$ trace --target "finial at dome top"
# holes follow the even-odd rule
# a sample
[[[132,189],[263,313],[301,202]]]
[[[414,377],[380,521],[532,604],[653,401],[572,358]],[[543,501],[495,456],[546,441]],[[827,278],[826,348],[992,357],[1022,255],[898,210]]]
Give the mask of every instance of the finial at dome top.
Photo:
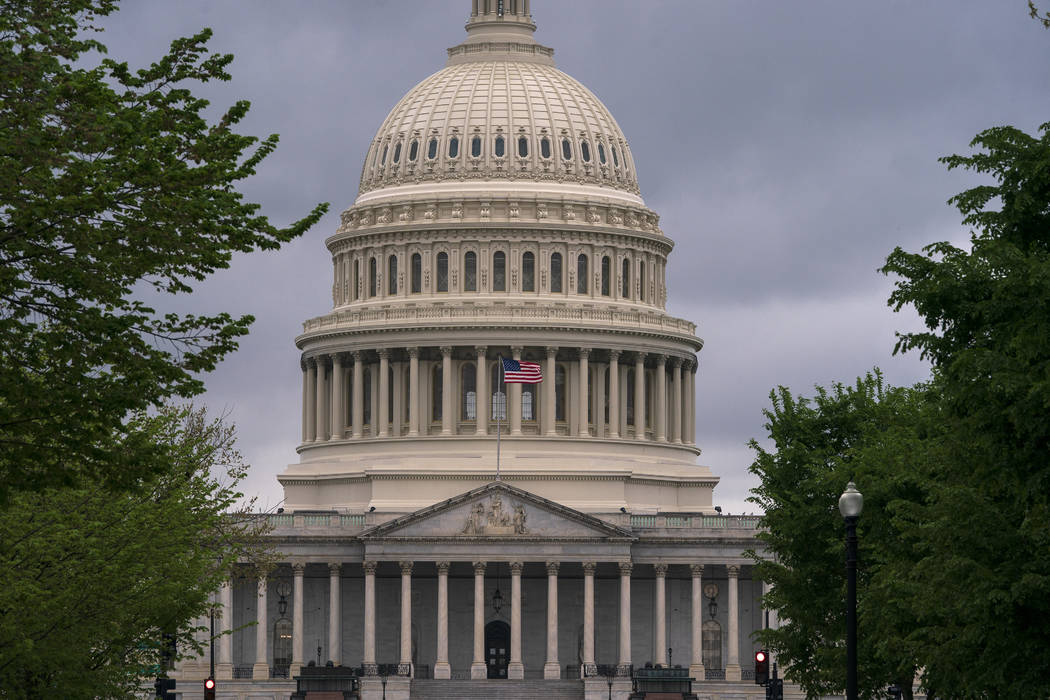
[[[553,64],[553,49],[538,44],[533,37],[536,26],[532,20],[530,12],[530,0],[471,0],[471,14],[466,24],[467,38],[464,42],[448,50],[448,65],[477,61],[496,60],[508,60]]]

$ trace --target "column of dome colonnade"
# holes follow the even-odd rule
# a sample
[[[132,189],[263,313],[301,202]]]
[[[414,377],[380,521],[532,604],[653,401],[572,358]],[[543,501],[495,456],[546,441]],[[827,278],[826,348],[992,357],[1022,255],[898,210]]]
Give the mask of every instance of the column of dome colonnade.
[[[695,446],[695,376],[698,365],[695,356],[621,348],[574,348],[518,345],[505,347],[440,345],[343,351],[304,356],[301,364],[303,380],[302,441],[304,448],[333,441],[397,437],[469,435],[492,436],[497,412],[504,423],[504,434],[642,440],[689,447]],[[499,387],[498,357],[535,360],[543,369],[543,381],[535,386],[515,384]]]
[[[690,675],[702,681],[708,670],[730,682],[742,680],[739,649],[741,563],[637,563],[633,561],[526,561],[510,559],[495,561],[426,561],[436,569],[436,603],[433,609],[434,650],[433,679],[453,678],[449,655],[451,633],[462,643],[473,639],[470,668],[457,669],[459,677],[488,678],[485,654],[486,607],[492,602],[485,594],[486,573],[497,563],[510,571],[510,640],[508,678],[523,678],[527,671],[550,681],[564,678],[563,656],[559,654],[559,580],[567,565],[574,564],[582,575],[581,645],[570,655],[579,662],[581,677],[597,675],[595,630],[598,602],[616,608],[616,673],[629,678],[633,665],[642,661],[633,658],[632,618],[637,618],[640,606],[651,605],[653,652],[652,663],[667,665],[668,627],[667,590],[670,566],[678,566],[677,579],[689,582],[691,606],[689,617],[690,642],[688,652]],[[222,639],[216,648],[219,679],[243,678],[266,679],[294,674],[305,664],[304,640],[325,639],[329,642],[323,661],[346,666],[342,643],[350,616],[361,621],[361,627],[351,632],[361,635],[360,659],[349,660],[352,666],[360,665],[365,676],[375,676],[396,665],[398,675],[414,676],[412,630],[419,620],[413,621],[412,588],[418,561],[363,560],[358,562],[301,560],[282,565],[249,588],[238,588],[232,580],[225,584],[218,601],[222,609],[217,621]],[[719,568],[718,581],[726,583],[728,637],[722,669],[705,668],[702,633],[705,608],[711,603],[705,590],[714,566]],[[269,638],[276,622],[268,618],[268,590],[284,568],[289,568],[293,580],[290,616],[291,664],[280,668],[270,656],[276,640]],[[546,580],[545,626],[524,639],[522,573],[526,563],[542,565]],[[309,564],[326,567],[328,575],[314,578],[328,580],[329,614],[320,616],[322,629],[306,629],[304,622],[304,572]],[[473,590],[469,628],[449,629],[450,568],[457,563],[467,566],[474,576],[458,576],[455,584]],[[235,606],[254,611],[254,653],[243,647],[244,658],[234,658],[233,639]],[[397,606],[377,609],[376,574],[384,563],[400,576]],[[397,630],[397,664],[379,663],[376,632],[379,627]],[[351,611],[341,602],[344,579],[364,578],[359,610]],[[599,602],[595,592],[596,571],[605,564],[605,579],[619,579],[616,592]],[[542,668],[524,668],[523,644],[542,646]],[[652,584],[653,596],[632,602],[631,583],[640,577]],[[532,659],[541,656],[533,646]],[[579,594],[562,588],[570,596]],[[748,604],[759,604],[755,597]]]

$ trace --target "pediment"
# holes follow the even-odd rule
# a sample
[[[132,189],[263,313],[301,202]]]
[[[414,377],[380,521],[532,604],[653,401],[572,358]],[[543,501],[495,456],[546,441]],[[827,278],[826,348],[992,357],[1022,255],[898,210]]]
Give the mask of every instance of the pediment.
[[[387,539],[512,539],[577,540],[582,539],[621,540],[633,538],[632,532],[502,482],[492,483],[375,527],[361,534],[364,540]]]

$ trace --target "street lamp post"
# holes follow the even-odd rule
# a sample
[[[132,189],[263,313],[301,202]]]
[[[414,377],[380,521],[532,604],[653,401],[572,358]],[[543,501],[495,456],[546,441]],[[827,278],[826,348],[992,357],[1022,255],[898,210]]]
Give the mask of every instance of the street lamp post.
[[[863,508],[863,496],[857,489],[851,480],[839,500],[839,509],[846,526],[847,607],[847,661],[846,700],[857,700],[857,642],[856,597],[857,543],[856,525]]]

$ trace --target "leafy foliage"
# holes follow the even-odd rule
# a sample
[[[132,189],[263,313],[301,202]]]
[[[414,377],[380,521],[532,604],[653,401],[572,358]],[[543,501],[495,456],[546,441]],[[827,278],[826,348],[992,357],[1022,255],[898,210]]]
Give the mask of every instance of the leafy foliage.
[[[129,422],[128,430],[165,449],[167,469],[147,480],[136,492],[115,491],[96,485],[15,493],[0,514],[0,687],[4,698],[64,697],[132,697],[145,679],[157,673],[164,633],[174,633],[180,653],[192,655],[198,644],[190,620],[208,613],[210,593],[217,589],[239,559],[263,562],[261,521],[230,515],[241,495],[234,489],[247,470],[234,445],[235,429],[223,421],[209,419],[203,410],[166,408],[153,418],[138,414]]]
[[[209,103],[191,94],[192,84],[227,79],[232,56],[207,52],[208,31],[173,41],[167,54],[142,71],[106,58],[93,68],[86,64],[105,47],[90,35],[95,19],[115,10],[114,0],[1,0],[0,5],[0,505],[16,490],[57,488],[97,477],[114,486],[130,486],[163,470],[165,453],[123,424],[129,413],[202,391],[199,373],[211,370],[247,331],[251,316],[160,314],[133,294],[145,288],[172,294],[190,293],[193,283],[228,264],[234,252],[273,248],[302,234],[325,213],[325,204],[286,228],[277,228],[235,189],[277,145],[277,135],[261,140],[232,131],[248,110],[248,102],[235,102],[214,125],[202,114]]]

